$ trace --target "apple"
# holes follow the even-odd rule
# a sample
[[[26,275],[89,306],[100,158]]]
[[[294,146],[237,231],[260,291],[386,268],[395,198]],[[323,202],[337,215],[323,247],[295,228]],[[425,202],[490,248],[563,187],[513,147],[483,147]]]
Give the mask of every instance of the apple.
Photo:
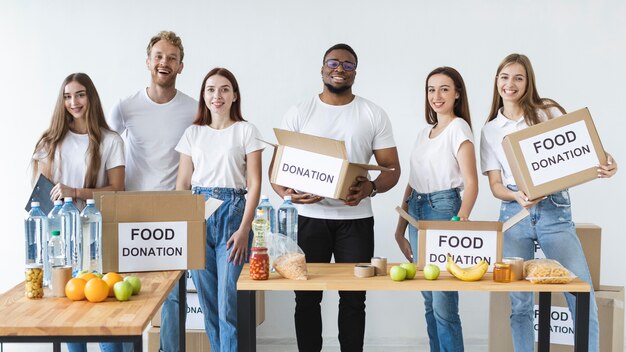
[[[85,274],[89,273],[91,271],[87,270],[82,270],[78,272],[75,276],[75,277],[79,278]]]
[[[424,278],[428,280],[435,280],[439,277],[440,271],[439,267],[436,265],[432,264],[429,264],[425,265],[423,270],[424,272]]]
[[[417,269],[416,265],[412,263],[404,263],[400,265],[400,266],[406,270],[406,279],[414,279],[415,275],[416,275]]]
[[[141,289],[141,282],[139,278],[135,276],[126,276],[124,279],[124,281],[128,282],[132,287],[133,291],[132,294],[135,295],[139,293]]]
[[[114,294],[117,300],[120,301],[125,301],[129,300],[132,295],[133,291],[133,288],[130,283],[129,283],[125,281],[119,281],[114,284],[113,288]]]
[[[397,281],[404,281],[407,275],[407,270],[404,268],[400,266],[392,266],[390,270],[390,276],[392,280]]]
[[[100,278],[104,277],[103,276],[103,274],[99,272],[94,270],[94,271],[91,272],[97,277]]]

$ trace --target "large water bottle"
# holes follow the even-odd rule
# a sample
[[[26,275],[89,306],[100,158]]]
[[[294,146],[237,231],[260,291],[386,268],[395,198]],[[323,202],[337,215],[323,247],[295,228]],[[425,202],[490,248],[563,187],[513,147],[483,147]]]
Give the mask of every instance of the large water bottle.
[[[96,208],[94,199],[88,199],[86,205],[81,214],[82,236],[82,251],[81,270],[98,271],[100,274],[102,271],[101,234],[102,230],[102,217],[100,211]]]
[[[48,229],[46,237],[48,237],[43,240],[47,247],[48,242],[51,238],[52,232],[57,231],[61,232],[61,217],[59,213],[63,205],[63,200],[55,200],[53,209],[48,213]],[[46,248],[44,251],[45,256],[44,257],[44,286],[48,286],[50,282],[52,270],[50,266],[48,255],[49,253]]]
[[[47,217],[41,209],[39,202],[31,202],[31,209],[24,221],[25,229],[25,264],[38,264],[43,266],[44,262],[44,256],[45,240],[47,237]]]
[[[257,208],[257,209],[261,209],[264,210],[265,218],[269,221],[270,225],[270,231],[273,233],[277,233],[275,213],[275,209],[274,208],[269,200],[269,197],[266,195],[261,195],[261,201]]]
[[[59,213],[61,216],[61,235],[65,241],[67,261],[72,267],[72,276],[74,276],[81,270],[82,248],[82,240],[80,218],[80,213],[74,204],[72,197],[65,197],[64,204]]]
[[[284,203],[280,207],[277,212],[278,222],[278,232],[292,239],[297,243],[298,219],[298,214],[297,210],[293,204],[292,205],[291,196],[288,195],[284,197]]]

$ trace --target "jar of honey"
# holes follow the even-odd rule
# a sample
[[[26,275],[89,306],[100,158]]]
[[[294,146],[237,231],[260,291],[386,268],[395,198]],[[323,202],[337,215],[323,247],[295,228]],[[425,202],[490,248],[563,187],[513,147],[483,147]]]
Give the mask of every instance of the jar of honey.
[[[493,279],[496,283],[497,282],[507,283],[511,281],[511,269],[510,264],[502,263],[496,263],[494,267],[493,275]]]
[[[265,280],[269,279],[269,257],[266,247],[251,247],[250,264],[250,278],[254,280]]]

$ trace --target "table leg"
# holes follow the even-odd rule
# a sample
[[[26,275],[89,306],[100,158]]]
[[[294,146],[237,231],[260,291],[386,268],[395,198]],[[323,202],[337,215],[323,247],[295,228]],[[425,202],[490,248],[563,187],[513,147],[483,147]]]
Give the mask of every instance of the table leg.
[[[539,292],[538,334],[538,352],[546,352],[550,350],[550,328],[551,298],[551,292]]]
[[[256,352],[256,291],[237,291],[237,314],[238,352]]]
[[[574,332],[575,343],[574,352],[588,352],[589,336],[589,326],[590,292],[579,292],[577,293],[572,293],[576,298],[576,304],[575,325]]]
[[[140,334],[140,336],[132,341],[133,343],[133,352],[142,352],[143,350],[143,338]]]
[[[61,342],[53,342],[53,352],[61,352]]]
[[[187,306],[186,301],[186,276],[187,274],[184,270],[178,283],[179,295],[179,351],[186,351],[186,323],[185,325],[186,317],[186,310]]]

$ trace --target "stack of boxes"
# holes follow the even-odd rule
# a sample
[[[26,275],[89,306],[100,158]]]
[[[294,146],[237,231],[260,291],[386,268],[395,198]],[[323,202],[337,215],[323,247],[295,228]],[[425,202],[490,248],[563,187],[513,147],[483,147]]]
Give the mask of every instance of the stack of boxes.
[[[208,338],[205,332],[204,321],[204,315],[199,303],[198,295],[189,271],[187,271],[187,304],[186,327],[186,352],[203,351],[211,351]],[[158,352],[159,348],[161,317],[161,308],[151,320],[152,326],[148,332],[148,352]],[[265,300],[264,291],[256,291],[256,326],[260,325],[265,320]]]
[[[600,285],[601,231],[601,227],[590,224],[576,224],[576,230],[586,257],[594,286],[600,326],[600,351],[605,352],[623,351],[624,345],[624,286],[608,286]],[[490,293],[489,347],[489,352],[513,352],[510,323],[511,304],[507,293]],[[553,293],[552,298],[551,321],[551,342],[550,351],[571,351],[574,344],[573,321],[563,294]],[[535,294],[535,332],[537,328],[538,294]],[[538,245],[535,251],[535,258],[545,258]]]

